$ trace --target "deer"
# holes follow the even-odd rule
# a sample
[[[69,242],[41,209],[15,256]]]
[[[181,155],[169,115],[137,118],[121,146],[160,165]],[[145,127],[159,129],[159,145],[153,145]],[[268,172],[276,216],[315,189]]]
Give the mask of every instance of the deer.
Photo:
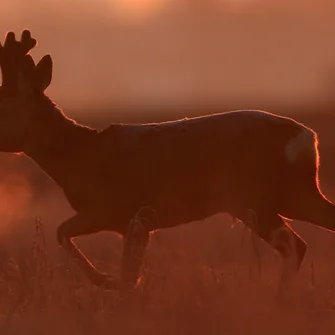
[[[280,287],[292,280],[299,270],[307,249],[307,243],[291,227],[289,220],[305,221],[330,231],[335,231],[335,206],[322,192],[319,181],[319,168],[320,162],[317,132],[292,118],[258,110],[238,110],[154,123],[113,123],[102,129],[96,129],[79,123],[67,116],[45,93],[52,80],[53,61],[50,54],[43,56],[36,65],[30,53],[37,43],[28,29],[22,31],[20,40],[16,39],[14,31],[8,32],[0,49],[0,64],[3,78],[0,94],[0,152],[22,153],[34,161],[62,190],[75,214],[59,225],[57,232],[57,243],[75,260],[91,284],[109,289],[134,288],[139,284],[141,267],[148,247],[151,234],[155,231],[206,219],[216,214],[225,213],[241,221],[280,255],[282,262]],[[113,276],[99,271],[74,243],[75,238],[96,233],[109,230],[123,237],[123,248],[120,265],[120,274]],[[154,208],[156,220],[141,220],[141,225],[133,225],[134,215],[144,208]],[[255,215],[256,225],[244,218],[250,209]]]

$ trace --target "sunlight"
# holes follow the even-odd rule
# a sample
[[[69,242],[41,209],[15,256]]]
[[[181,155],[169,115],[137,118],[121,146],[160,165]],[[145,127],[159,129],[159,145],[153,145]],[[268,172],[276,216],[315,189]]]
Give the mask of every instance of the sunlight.
[[[112,0],[110,2],[113,14],[119,19],[132,22],[137,21],[142,21],[147,19],[151,17],[156,14],[165,7],[166,3],[170,0]]]

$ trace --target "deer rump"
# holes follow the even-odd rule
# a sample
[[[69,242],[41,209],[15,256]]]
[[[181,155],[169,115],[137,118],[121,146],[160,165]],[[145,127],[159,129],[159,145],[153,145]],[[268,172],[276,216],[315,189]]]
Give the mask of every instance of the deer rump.
[[[292,188],[298,176],[314,180],[316,176],[316,158],[314,152],[314,132],[294,120],[259,111],[235,111],[226,113],[168,122],[137,125],[114,124],[100,133],[100,146],[106,153],[99,164],[103,172],[99,176],[113,175],[109,187],[116,194],[119,204],[133,205],[135,210],[142,206],[151,206],[167,220],[163,225],[168,226],[201,219],[222,212],[233,212],[237,210],[277,204],[286,191],[288,186]],[[310,140],[307,144],[306,135]]]

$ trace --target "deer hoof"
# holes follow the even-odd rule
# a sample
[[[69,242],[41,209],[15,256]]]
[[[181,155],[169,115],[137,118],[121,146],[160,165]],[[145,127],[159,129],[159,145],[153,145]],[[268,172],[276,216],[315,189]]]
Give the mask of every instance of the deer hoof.
[[[116,290],[120,288],[120,286],[119,282],[116,278],[104,273],[99,272],[95,272],[93,277],[92,280],[93,285],[100,287],[106,290]]]

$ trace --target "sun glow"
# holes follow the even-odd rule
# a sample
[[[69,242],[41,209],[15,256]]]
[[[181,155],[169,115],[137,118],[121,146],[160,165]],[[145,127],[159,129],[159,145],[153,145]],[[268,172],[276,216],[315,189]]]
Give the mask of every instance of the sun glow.
[[[168,1],[169,0],[113,0],[110,2],[113,14],[118,18],[122,20],[131,21],[141,21],[149,18],[156,14],[161,10],[162,10]]]

